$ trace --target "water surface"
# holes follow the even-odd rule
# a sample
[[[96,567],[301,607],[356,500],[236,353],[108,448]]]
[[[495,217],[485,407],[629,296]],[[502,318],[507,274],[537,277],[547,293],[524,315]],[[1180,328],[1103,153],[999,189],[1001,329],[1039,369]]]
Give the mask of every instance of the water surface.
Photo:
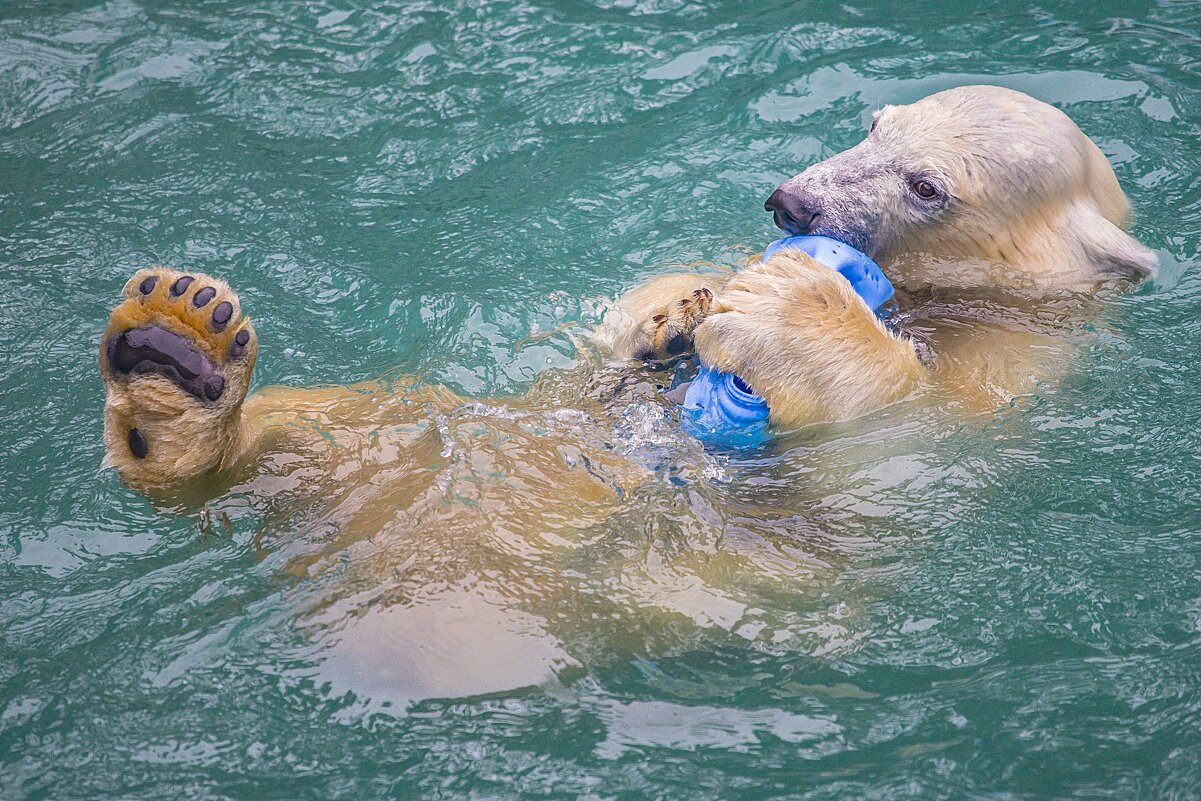
[[[1193,2],[762,3],[631,0],[539,3],[139,2],[10,4],[0,11],[0,425],[7,442],[0,479],[0,797],[7,799],[237,798],[1194,799],[1201,795],[1201,385],[1196,378],[1201,295],[1201,12]],[[853,426],[810,432],[775,451],[743,457],[702,452],[633,387],[618,392],[612,420],[540,417],[537,425],[627,448],[654,476],[620,499],[549,523],[538,539],[512,537],[497,523],[538,493],[473,517],[385,520],[371,537],[347,537],[341,501],[231,489],[202,510],[157,508],[100,469],[102,391],[95,354],[108,310],[130,272],[155,261],[219,274],[237,286],[262,338],[256,384],[358,381],[395,370],[481,398],[526,392],[538,376],[579,366],[578,337],[611,296],[675,262],[736,263],[774,235],[760,203],[784,177],[859,140],[873,109],[972,81],[1027,90],[1067,111],[1109,156],[1136,209],[1135,234],[1161,254],[1157,280],[1109,303],[1105,320],[1063,381],[994,414],[965,420],[909,406]],[[462,455],[538,431],[476,407],[446,423]],[[486,469],[435,452],[426,468],[446,497],[468,498]],[[524,476],[522,461],[488,466],[487,481]],[[582,403],[612,385],[577,387]]]

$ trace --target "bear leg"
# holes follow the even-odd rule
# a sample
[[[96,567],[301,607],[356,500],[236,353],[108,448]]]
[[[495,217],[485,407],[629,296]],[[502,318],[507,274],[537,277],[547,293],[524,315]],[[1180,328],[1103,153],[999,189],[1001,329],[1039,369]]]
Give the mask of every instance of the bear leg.
[[[253,436],[243,421],[241,411],[257,355],[257,336],[235,293],[225,282],[200,273],[155,268],[138,271],[124,286],[124,300],[114,309],[101,340],[99,362],[106,393],[105,422],[106,461],[114,466],[126,484],[145,489],[165,488],[231,464],[245,452]]]

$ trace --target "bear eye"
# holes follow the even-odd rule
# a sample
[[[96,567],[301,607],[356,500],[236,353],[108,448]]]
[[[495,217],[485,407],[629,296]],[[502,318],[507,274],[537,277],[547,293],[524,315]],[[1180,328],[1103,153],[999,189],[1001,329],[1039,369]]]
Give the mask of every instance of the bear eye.
[[[929,200],[938,196],[938,190],[932,182],[924,179],[916,180],[912,185],[912,190],[920,197]]]

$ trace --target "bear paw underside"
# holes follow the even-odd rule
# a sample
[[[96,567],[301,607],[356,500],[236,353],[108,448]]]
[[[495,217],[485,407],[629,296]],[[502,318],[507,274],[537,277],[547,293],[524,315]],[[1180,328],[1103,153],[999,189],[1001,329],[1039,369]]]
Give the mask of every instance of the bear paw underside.
[[[242,313],[237,295],[222,281],[200,274],[159,268],[137,272],[123,290],[126,300],[114,310],[102,349],[111,377],[116,380],[133,381],[142,376],[160,376],[168,379],[183,392],[201,402],[210,404],[219,402],[228,390],[227,371],[242,368],[254,346],[254,332],[249,320]]]

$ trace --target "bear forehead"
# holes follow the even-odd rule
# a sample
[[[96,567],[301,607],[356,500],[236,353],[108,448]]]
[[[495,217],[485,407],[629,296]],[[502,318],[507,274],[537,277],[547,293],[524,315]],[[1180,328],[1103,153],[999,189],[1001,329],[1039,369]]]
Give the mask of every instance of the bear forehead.
[[[989,86],[968,86],[937,93],[907,105],[885,107],[879,116],[894,133],[902,132],[913,141],[966,145],[983,143],[1003,151],[1005,143],[1025,143],[1036,146],[1053,144],[1061,148],[1065,143],[1084,137],[1072,120],[1054,107],[1016,91]]]
[[[888,106],[881,110],[874,139],[891,152],[894,159],[917,168],[948,174],[995,175],[1012,179],[1023,174],[1038,174],[1040,182],[1072,179],[1084,166],[1076,144],[1083,135],[1069,119],[1056,109],[1019,93],[1004,89],[1003,93],[949,90],[903,106]]]

